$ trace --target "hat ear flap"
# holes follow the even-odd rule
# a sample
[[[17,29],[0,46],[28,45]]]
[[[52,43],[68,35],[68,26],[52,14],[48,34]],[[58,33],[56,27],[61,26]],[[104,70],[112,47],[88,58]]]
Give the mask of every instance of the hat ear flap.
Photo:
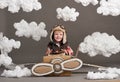
[[[65,31],[64,34],[63,39],[63,43],[64,45],[67,41],[67,37]]]
[[[52,39],[53,35],[53,31],[51,31],[50,36],[50,41],[54,42],[53,41],[53,37]]]

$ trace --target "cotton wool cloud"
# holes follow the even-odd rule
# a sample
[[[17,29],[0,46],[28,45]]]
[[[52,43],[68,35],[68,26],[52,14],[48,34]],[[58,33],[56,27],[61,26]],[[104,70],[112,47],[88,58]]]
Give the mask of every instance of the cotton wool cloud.
[[[15,13],[19,12],[20,8],[24,9],[22,10],[26,12],[30,12],[34,9],[35,10],[39,10],[43,7],[42,6],[40,2],[37,1],[39,0],[0,0],[0,8],[3,9],[7,7],[8,7],[8,11],[12,12],[10,13]]]
[[[12,64],[12,58],[7,55],[3,54],[0,54],[0,67],[1,65],[8,66],[11,64]]]
[[[76,21],[78,16],[79,16],[79,12],[78,11],[77,13],[75,8],[71,8],[67,6],[66,6],[62,9],[63,8],[58,8],[56,9],[57,15],[58,20],[59,19],[63,19],[65,21]]]
[[[97,13],[100,14],[104,15],[105,16],[111,15],[112,16],[116,16],[120,15],[120,0],[101,0],[100,3],[100,7],[97,8]]]
[[[14,23],[14,27],[16,30],[15,35],[17,35],[19,37],[24,37],[22,36],[28,37],[26,38],[32,37],[33,40],[38,41],[42,38],[40,37],[47,37],[47,33],[48,35],[47,30],[45,30],[46,25],[45,24],[44,22],[39,22],[41,23],[37,25],[37,23],[33,21],[34,22],[29,23],[23,19],[18,23]]]
[[[11,52],[13,48],[18,49],[20,48],[21,44],[21,42],[20,41],[16,41],[13,39],[8,39],[5,35],[4,37],[2,31],[0,34],[0,48],[1,52],[0,57],[0,67],[2,65],[6,66],[5,67],[10,65],[11,63],[12,65],[12,58],[8,56],[8,52],[9,54]]]
[[[102,79],[115,79],[119,77],[120,77],[120,69],[115,67],[113,68],[109,67],[103,70],[99,70],[98,72],[88,72],[87,77],[87,79],[95,79],[93,80]]]
[[[88,6],[91,2],[92,5],[97,5],[98,4],[98,0],[74,0],[75,2],[80,3],[84,6]]]
[[[31,70],[26,67],[22,68],[20,66],[16,66],[14,70],[4,70],[2,74],[1,75],[1,76],[8,77],[18,77],[18,78],[26,76],[31,76],[32,75]]]
[[[15,41],[14,39],[10,39],[5,36],[3,36],[3,33],[0,33],[0,49],[2,54],[5,54],[11,52],[13,48],[18,49],[20,48],[21,44],[21,42],[19,41]]]
[[[117,38],[113,35],[110,35],[106,33],[95,32],[91,35],[89,35],[85,37],[84,41],[80,43],[79,48],[80,46],[79,51],[81,51],[83,53],[87,53],[88,55],[92,57],[98,55],[102,55],[106,57],[109,57],[113,54],[118,54],[116,53],[120,52],[120,41],[116,39]]]

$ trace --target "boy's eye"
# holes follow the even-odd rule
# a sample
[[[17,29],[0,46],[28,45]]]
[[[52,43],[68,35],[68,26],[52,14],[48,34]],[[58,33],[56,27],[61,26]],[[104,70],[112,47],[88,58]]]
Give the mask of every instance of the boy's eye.
[[[62,36],[64,34],[59,34]]]

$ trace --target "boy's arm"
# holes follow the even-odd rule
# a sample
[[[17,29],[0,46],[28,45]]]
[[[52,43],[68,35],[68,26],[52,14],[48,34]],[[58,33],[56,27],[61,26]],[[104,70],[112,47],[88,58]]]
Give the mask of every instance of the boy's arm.
[[[53,51],[51,50],[50,50],[49,46],[46,51],[46,55],[48,55]]]
[[[67,46],[67,48],[62,50],[63,51],[64,51],[66,55],[73,55],[73,51],[70,46]]]
[[[69,55],[73,55],[73,51],[70,46],[67,46],[67,51]]]

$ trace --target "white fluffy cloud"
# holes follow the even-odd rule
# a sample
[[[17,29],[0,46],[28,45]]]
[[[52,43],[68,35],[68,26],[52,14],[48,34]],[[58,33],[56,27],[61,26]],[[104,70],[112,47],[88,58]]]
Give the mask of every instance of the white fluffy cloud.
[[[42,8],[40,1],[39,3],[38,0],[0,0],[0,8],[3,9],[7,7],[8,7],[8,11],[10,11],[12,13],[17,13],[20,9],[21,8],[24,10],[22,11],[31,12],[33,9],[38,10]]]
[[[91,56],[102,55],[106,57],[110,57],[112,54],[116,54],[116,53],[120,52],[120,41],[116,39],[114,35],[111,35],[111,36],[106,33],[95,32],[91,35],[89,35],[85,37],[84,42],[82,42],[81,41],[79,50],[84,53],[87,53]]]
[[[24,68],[19,67],[21,66],[16,66],[14,70],[4,70],[2,74],[1,75],[1,76],[10,77],[18,77],[29,76],[33,75],[31,73],[31,70],[26,67]]]
[[[0,49],[2,54],[5,54],[11,52],[13,48],[18,49],[19,49],[21,45],[20,41],[15,41],[14,39],[10,39],[10,40],[5,36],[3,36],[3,33],[0,33]]]
[[[120,0],[106,0],[108,1],[104,0],[101,0],[100,3],[100,7],[97,8],[97,12],[98,14],[102,14],[106,16],[109,15],[116,16],[120,15]]]
[[[0,67],[2,65],[7,66],[11,64],[12,64],[12,60],[11,57],[8,56],[8,53],[12,51],[13,48],[18,49],[19,49],[21,45],[20,41],[15,41],[14,39],[10,39],[10,40],[5,36],[3,36],[3,33],[0,33],[0,48],[1,52],[0,57]]]
[[[12,64],[12,60],[11,57],[7,56],[9,55],[1,54],[0,57],[0,67],[2,65],[7,66],[11,64]]]
[[[95,79],[93,80],[98,79],[115,79],[119,77],[120,75],[120,69],[116,68],[110,68],[110,67],[106,69],[99,72],[88,72],[87,77],[87,79]]]
[[[84,6],[87,6],[91,3],[94,5],[98,4],[98,0],[74,0],[75,2],[80,3]]]
[[[79,12],[78,11],[77,13],[75,8],[70,8],[67,6],[66,5],[63,9],[61,8],[57,8],[56,10],[57,14],[57,18],[60,19],[62,18],[64,21],[76,21],[77,17],[79,16]]]
[[[28,23],[24,20],[22,20],[18,23],[14,23],[14,28],[17,30],[15,34],[19,37],[20,37],[24,36],[28,38],[31,37],[35,40],[38,41],[42,38],[40,37],[46,37],[48,33],[47,32],[45,29],[46,26],[44,22],[41,22],[38,26],[37,23],[33,21],[34,22]]]

